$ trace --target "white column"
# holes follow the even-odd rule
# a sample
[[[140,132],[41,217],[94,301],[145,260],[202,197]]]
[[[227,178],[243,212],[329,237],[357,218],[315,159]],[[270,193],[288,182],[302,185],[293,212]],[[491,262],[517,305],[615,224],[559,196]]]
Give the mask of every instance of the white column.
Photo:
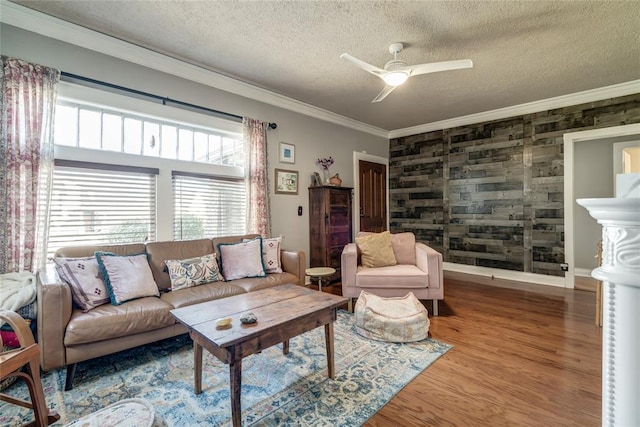
[[[640,198],[609,198],[607,199],[579,199],[578,203],[588,209],[589,213],[603,226],[603,265],[592,272],[593,277],[603,282],[603,381],[602,426],[640,426]]]

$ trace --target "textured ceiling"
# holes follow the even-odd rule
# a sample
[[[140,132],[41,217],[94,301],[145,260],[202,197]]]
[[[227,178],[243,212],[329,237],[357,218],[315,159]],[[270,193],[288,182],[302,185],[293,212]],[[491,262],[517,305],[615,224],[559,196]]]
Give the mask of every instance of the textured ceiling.
[[[394,130],[640,79],[640,1],[338,1],[85,1],[18,1],[14,2],[59,18],[224,74],[283,95],[386,130]],[[391,42],[404,42],[406,47],[399,57],[409,64],[465,59],[473,60],[474,68],[415,76],[380,103],[370,103],[384,85],[382,81],[338,57],[345,52],[381,68],[391,57],[387,49]]]

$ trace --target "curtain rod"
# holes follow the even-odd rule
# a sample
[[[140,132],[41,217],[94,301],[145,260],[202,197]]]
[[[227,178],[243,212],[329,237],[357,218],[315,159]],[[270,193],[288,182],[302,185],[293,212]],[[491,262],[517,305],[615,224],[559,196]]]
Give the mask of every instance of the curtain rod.
[[[75,83],[90,87],[104,87],[125,93],[129,95],[133,94],[140,98],[149,98],[160,102],[164,105],[174,105],[181,108],[198,112],[204,112],[208,114],[241,123],[244,118],[241,116],[209,108],[177,100],[175,100],[146,92],[121,86],[74,74],[63,71],[61,71],[61,80],[66,82]],[[267,125],[269,129],[276,129],[278,124],[271,122]]]

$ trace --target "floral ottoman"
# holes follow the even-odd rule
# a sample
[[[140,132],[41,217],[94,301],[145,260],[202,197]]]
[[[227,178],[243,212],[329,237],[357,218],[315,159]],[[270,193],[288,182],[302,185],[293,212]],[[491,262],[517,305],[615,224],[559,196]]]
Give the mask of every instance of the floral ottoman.
[[[146,400],[142,399],[124,399],[83,417],[68,424],[64,427],[164,427],[168,426],[166,422],[160,415],[156,413],[152,404]]]
[[[423,304],[410,291],[405,297],[385,298],[362,291],[355,306],[355,327],[358,333],[370,339],[393,342],[411,342],[427,338],[430,324],[427,311]]]

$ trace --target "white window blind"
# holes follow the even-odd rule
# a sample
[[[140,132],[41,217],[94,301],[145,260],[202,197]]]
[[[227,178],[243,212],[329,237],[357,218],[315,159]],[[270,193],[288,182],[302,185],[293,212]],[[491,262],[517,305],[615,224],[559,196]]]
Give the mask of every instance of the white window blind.
[[[157,169],[56,160],[53,182],[48,249],[48,256],[52,257],[57,249],[64,246],[110,244],[152,241],[156,240],[156,181]]]
[[[174,240],[183,240],[245,234],[246,224],[246,198],[245,183],[243,179],[233,179],[185,173],[174,171],[172,175],[175,208],[174,213]]]

